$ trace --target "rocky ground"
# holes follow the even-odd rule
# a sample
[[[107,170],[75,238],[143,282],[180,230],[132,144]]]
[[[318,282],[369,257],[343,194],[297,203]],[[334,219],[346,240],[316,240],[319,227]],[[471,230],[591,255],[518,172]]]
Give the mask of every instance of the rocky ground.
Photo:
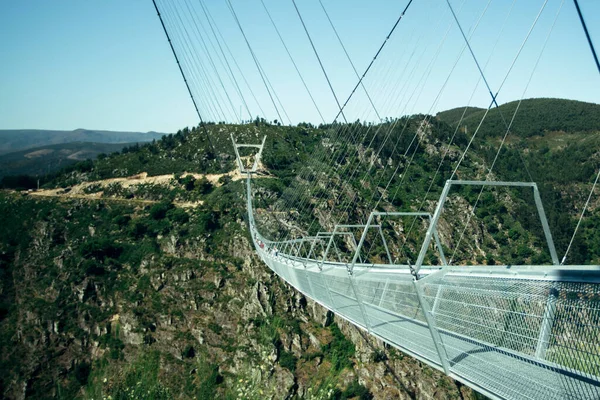
[[[137,387],[130,375],[152,370],[156,379],[151,389],[154,398],[215,398],[279,399],[290,398],[321,399],[334,398],[421,399],[474,398],[472,392],[436,371],[371,337],[295,291],[274,274],[254,256],[241,216],[220,215],[220,226],[205,237],[182,232],[188,225],[175,223],[160,234],[138,240],[137,247],[149,240],[160,248],[137,259],[123,259],[122,255],[101,256],[95,248],[86,253],[83,260],[77,260],[80,247],[110,233],[113,245],[130,241],[125,232],[132,223],[145,217],[149,207],[134,203],[117,210],[107,202],[90,202],[75,198],[65,202],[18,197],[15,193],[2,195],[3,211],[30,212],[26,226],[31,229],[30,241],[23,246],[3,247],[2,252],[13,251],[13,259],[5,258],[1,292],[14,298],[15,306],[0,320],[2,373],[0,390],[6,398],[82,397],[91,398],[129,393]],[[100,221],[128,214],[133,221],[121,229]],[[81,273],[85,258],[104,267],[102,274],[90,268]],[[78,231],[61,224],[66,217],[78,221],[85,225]],[[200,211],[188,209],[192,224]],[[82,216],[91,216],[91,222],[84,222]]]

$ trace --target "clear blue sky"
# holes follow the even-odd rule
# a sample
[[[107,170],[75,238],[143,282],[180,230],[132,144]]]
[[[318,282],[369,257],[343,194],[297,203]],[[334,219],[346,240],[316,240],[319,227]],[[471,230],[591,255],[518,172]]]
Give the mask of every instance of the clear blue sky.
[[[10,0],[4,2],[0,18],[0,129],[33,128],[70,130],[75,128],[172,132],[184,126],[197,124],[198,120],[150,0]],[[387,117],[419,112],[433,112],[467,104],[473,92],[472,105],[487,107],[490,98],[482,82],[475,89],[479,75],[469,52],[464,52],[453,70],[464,43],[444,0],[421,0],[414,2],[364,82],[380,113]],[[562,97],[600,103],[600,78],[594,64],[571,0],[566,0],[546,49],[525,97]],[[512,0],[494,0],[483,14],[487,0],[451,0],[466,32],[473,28],[477,19],[483,15],[472,40],[473,50],[485,70],[490,86],[496,91],[544,0],[517,1],[509,15]],[[175,10],[180,10],[189,37],[198,37],[193,30],[208,32],[209,25],[195,27],[182,12],[189,6],[199,14],[198,0],[160,0],[168,26],[173,30],[174,42],[180,51],[202,114],[208,119],[236,119],[242,102],[219,60],[214,39],[205,33],[206,46],[214,46],[213,61],[222,75],[232,106],[227,99],[199,43],[186,46],[197,54],[185,58],[184,32]],[[231,0],[256,54],[292,122],[320,120],[274,31],[259,0]],[[406,0],[322,0],[360,73],[364,70],[405,5]],[[326,120],[331,121],[336,113],[336,105],[290,0],[264,0],[294,57]],[[317,0],[296,0],[340,100],[345,100],[357,80],[334,35]],[[259,74],[224,0],[204,0],[236,58],[268,119],[277,118]],[[534,30],[498,97],[502,103],[520,98],[561,0],[549,0]],[[596,0],[579,0],[595,42],[600,49],[600,2]],[[349,119],[375,119],[364,92],[359,91],[347,107]],[[253,116],[261,114],[246,88],[241,88]],[[498,44],[494,46],[499,29],[504,32]],[[201,83],[203,73],[212,84]],[[206,68],[204,73],[195,64],[200,63]]]

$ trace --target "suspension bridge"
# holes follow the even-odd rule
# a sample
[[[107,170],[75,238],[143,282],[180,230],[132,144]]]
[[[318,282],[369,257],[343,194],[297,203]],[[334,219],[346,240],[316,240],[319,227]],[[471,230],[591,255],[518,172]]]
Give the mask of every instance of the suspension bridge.
[[[600,399],[600,265],[564,265],[600,176],[598,172],[570,242],[562,259],[558,255],[538,187],[534,182],[510,182],[494,180],[492,171],[518,112],[518,105],[510,119],[501,115],[503,136],[492,165],[475,180],[458,179],[459,169],[489,111],[498,106],[497,98],[531,34],[548,4],[544,1],[518,49],[497,89],[493,91],[485,72],[487,63],[480,63],[472,44],[473,37],[492,1],[488,2],[470,30],[463,29],[459,11],[447,0],[450,18],[464,42],[432,105],[436,104],[464,54],[474,62],[477,79],[473,94],[481,82],[492,99],[478,126],[458,158],[430,211],[424,205],[460,126],[459,122],[422,202],[410,211],[392,211],[393,207],[379,208],[384,197],[376,190],[364,208],[372,210],[365,221],[339,221],[333,210],[318,225],[331,227],[312,235],[289,235],[275,240],[263,231],[255,218],[253,180],[260,168],[266,137],[259,143],[237,143],[234,135],[230,136],[239,170],[245,177],[246,213],[253,244],[261,260],[276,274],[297,290],[349,322],[426,364],[492,398],[503,399]],[[479,190],[478,203],[484,189],[517,189],[531,193],[545,252],[551,258],[548,265],[459,265],[445,254],[439,231],[452,191],[466,186]],[[206,5],[201,1],[197,11],[185,0],[170,3],[165,0],[161,9],[154,3],[201,121],[200,109],[204,107],[214,120],[227,120],[227,107],[235,119],[241,120],[242,109],[237,115],[231,97],[237,96],[251,118],[249,103],[252,96],[261,110],[260,103],[251,89],[244,95],[242,82],[250,86]],[[306,169],[326,174],[317,165],[327,162],[340,177],[361,177],[358,165],[343,166],[339,161],[351,153],[357,154],[362,143],[373,144],[377,159],[396,126],[405,132],[408,123],[400,119],[393,122],[388,133],[384,124],[364,132],[353,130],[349,124],[339,124],[330,139],[351,143],[328,152],[323,150]],[[409,0],[362,75],[358,73],[323,3],[319,2],[358,80],[345,102],[340,102],[297,2],[291,1],[338,108],[334,122],[341,118],[347,121],[348,105],[358,91],[364,93],[364,102],[381,122],[377,96],[371,96],[364,81],[413,2]],[[384,221],[406,217],[420,219],[426,228],[415,259],[399,262],[389,245],[383,227]],[[394,184],[403,184],[423,131],[432,118],[426,114],[406,149],[399,149],[397,140],[389,159],[402,156],[393,173],[374,171],[372,162],[363,176],[373,174],[379,179],[374,186],[385,192]],[[290,119],[256,54],[231,1],[226,2],[279,121]],[[261,0],[262,5],[313,104],[322,118],[320,109],[265,3]],[[408,81],[426,81],[437,56],[435,52],[431,62],[420,61],[403,77]],[[549,30],[525,85],[529,84],[564,3],[558,1],[555,18],[548,23]],[[579,5],[574,1],[575,7],[599,72],[600,66]],[[334,190],[343,187],[343,183],[322,182],[319,177],[313,187],[303,189],[313,193],[316,187]],[[366,247],[376,241],[381,244],[383,256],[374,261]],[[297,213],[316,211],[299,200],[297,191],[284,205],[299,201]],[[405,106],[421,95],[420,83],[405,100]],[[179,36],[180,50],[173,44],[168,31]],[[247,149],[255,150],[254,161],[248,165]],[[416,74],[419,65],[427,65],[420,79]],[[208,62],[197,59],[196,51],[205,54]],[[191,44],[195,35],[201,44],[195,49]],[[342,205],[346,216],[352,199]],[[331,208],[340,207],[339,203],[331,202]],[[350,257],[341,255],[350,248]],[[204,17],[194,17],[196,11]]]
[[[429,220],[429,226],[418,259],[414,265],[393,264],[391,257],[386,265],[360,262],[362,245],[369,229],[377,229],[381,226],[374,223],[377,219],[420,213],[371,212],[366,225],[336,225],[334,231],[293,240],[271,241],[260,234],[255,223],[252,196],[252,176],[256,171],[258,157],[251,169],[243,168],[242,159],[237,159],[246,176],[247,215],[255,250],[266,265],[294,288],[336,314],[376,337],[492,398],[507,399],[600,399],[600,338],[598,328],[600,309],[597,305],[600,294],[600,266],[560,266],[535,184],[518,182],[471,181],[448,181],[433,216],[422,212]],[[554,266],[430,266],[421,264],[432,239],[444,265],[445,257],[435,229],[449,191],[453,185],[484,185],[529,187],[535,192],[536,201]],[[350,263],[331,261],[328,255],[333,249],[335,235],[344,235],[344,228],[362,228],[362,234]],[[312,257],[316,242],[326,242],[326,248],[322,258]],[[305,257],[300,255],[303,246],[309,249]]]

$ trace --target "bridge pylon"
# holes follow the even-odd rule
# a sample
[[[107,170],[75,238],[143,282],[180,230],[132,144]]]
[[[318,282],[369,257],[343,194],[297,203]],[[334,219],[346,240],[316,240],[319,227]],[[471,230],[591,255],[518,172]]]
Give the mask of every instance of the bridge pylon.
[[[265,135],[262,140],[261,144],[238,144],[232,134],[230,134],[231,139],[233,144],[236,157],[237,164],[241,174],[252,174],[257,172],[260,162],[265,143],[267,136]],[[250,168],[247,168],[239,152],[239,148],[254,148],[259,149],[255,155],[255,159]]]

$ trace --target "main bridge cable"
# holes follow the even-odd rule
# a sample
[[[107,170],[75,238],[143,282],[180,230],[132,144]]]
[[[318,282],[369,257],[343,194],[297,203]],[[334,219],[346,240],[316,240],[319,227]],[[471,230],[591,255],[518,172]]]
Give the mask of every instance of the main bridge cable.
[[[356,85],[362,85],[362,81],[368,72],[377,57],[381,52],[386,43],[390,38],[392,33],[393,33],[397,26],[399,22],[402,18],[405,13],[412,2],[412,0],[411,0],[405,8],[400,16],[392,28],[390,32],[384,41],[384,43],[380,46],[379,50],[376,55],[371,62],[368,68],[364,73],[362,77],[362,78],[359,79],[359,83]],[[354,93],[356,89],[357,88],[354,89],[345,103],[346,105]],[[347,125],[340,129],[344,130],[351,129]],[[371,128],[370,126],[369,128],[365,134],[365,138]],[[372,104],[377,114],[379,115],[374,105]],[[379,127],[376,133],[376,136],[379,131],[381,127]],[[337,36],[337,32],[332,24],[332,25]],[[338,113],[338,116],[336,116],[336,121],[340,114],[341,113]],[[336,156],[332,160],[336,161]],[[324,10],[328,18],[329,18],[326,11]],[[338,34],[338,40],[339,38],[341,43],[341,40]],[[361,127],[357,127],[354,129],[358,129]],[[314,184],[317,186],[318,182]],[[298,11],[297,6],[296,9]],[[340,112],[342,112],[341,108]],[[344,155],[343,153],[342,158]],[[343,42],[342,45],[343,47]],[[314,45],[313,48],[314,50]],[[345,52],[345,47],[344,50]],[[358,78],[358,73],[357,76]],[[368,92],[367,95],[368,97]],[[334,122],[335,124],[335,119]],[[346,152],[347,154],[347,149]]]
[[[581,213],[576,226],[565,253],[561,261],[560,265],[564,265],[573,243],[580,226],[585,213],[589,205],[591,198],[600,179],[600,168],[593,184],[583,209]],[[597,68],[600,75],[600,65],[594,45],[589,34],[585,20],[583,16],[577,0],[573,0],[581,23],[582,27],[584,31],[591,51]]]
[[[189,0],[185,0],[184,3],[190,16],[190,20],[191,20],[196,32],[198,40],[200,39],[199,43],[201,43],[204,48],[210,64],[228,101],[231,108],[234,116],[238,118],[240,124],[241,122],[241,116],[238,116],[228,91],[226,89],[222,78],[210,52],[210,50],[200,31],[197,20],[199,21],[199,18],[193,18],[195,16],[189,4]],[[209,39],[209,43],[212,47],[216,54],[216,49]],[[192,42],[192,47],[195,48],[195,47]],[[203,29],[205,31],[204,26]],[[190,40],[191,43],[191,37]],[[218,53],[217,56],[218,59]]]
[[[359,80],[359,83],[364,91],[366,96],[374,111],[379,121],[383,121],[369,93],[363,83],[353,62],[347,51],[345,46],[326,9],[322,1],[323,0],[319,0],[320,5],[324,12],[330,25],[334,32],[356,76]]]
[[[234,74],[232,69],[219,40],[209,17],[210,14],[202,0],[200,0],[199,3],[213,35],[218,46],[225,63],[239,96],[243,103],[249,116],[249,120],[253,119],[252,118],[252,114],[250,110],[246,100],[242,92],[238,82]]]
[[[325,120],[322,114],[320,109],[317,104],[302,75],[298,67],[296,62],[290,52],[281,34],[270,13],[266,5],[263,0],[260,0],[266,13],[278,36],[283,46],[299,77],[311,100],[323,123],[325,123]]]
[[[204,6],[203,10],[205,11],[209,19],[208,20],[212,30],[213,26],[221,40],[232,60],[250,93],[259,110],[264,117],[266,114],[262,108],[251,87],[247,80],[245,75],[237,62],[237,61],[220,30],[218,25],[212,16],[208,7],[201,0],[200,4]],[[216,38],[218,44],[220,39]],[[223,58],[226,58],[225,54]],[[252,119],[252,115],[250,118]]]
[[[271,92],[264,76],[263,71],[253,50],[243,29],[231,2],[230,0],[225,0],[243,37],[252,57],[267,92],[278,116],[280,121],[284,121],[281,115]]]
[[[340,114],[343,115],[343,110],[353,96],[358,87],[362,84],[362,82],[366,75],[385,46],[398,25],[410,6],[414,0],[409,0],[409,1],[395,23],[380,47],[366,69],[356,85],[351,92],[349,96],[346,100],[344,104],[340,109],[340,111],[335,117],[334,121],[336,121]],[[296,0],[291,0],[294,1],[294,5]]]
[[[344,108],[346,106],[354,94],[358,86],[362,85],[362,82],[368,72],[373,65],[378,56],[381,52],[387,42],[390,38],[393,32],[394,32],[400,21],[406,12],[408,8],[412,2],[412,0],[410,0],[406,7],[404,9],[387,36],[377,52],[375,57],[371,60],[371,62],[368,67],[363,74],[359,79],[359,81],[354,89],[344,104]],[[341,115],[345,118],[343,114],[343,107],[340,107],[340,111],[336,117],[334,121],[335,124],[335,122],[339,116],[340,115]],[[376,113],[380,116],[372,102],[371,103]],[[376,133],[377,136],[377,134],[381,128],[382,127],[379,127]],[[337,32],[335,29],[332,24],[332,26],[337,36]],[[341,128],[344,129],[352,129],[347,127]],[[368,134],[368,132],[371,128],[370,126],[366,134]],[[299,13],[297,6],[296,8],[297,12]],[[325,10],[324,10],[328,18],[329,18]],[[303,24],[305,28],[306,31],[306,27],[303,22]],[[296,5],[294,0],[294,5]],[[299,15],[302,21],[300,14]],[[309,38],[310,40],[310,36],[309,34]],[[311,43],[312,45],[312,41],[311,39]],[[307,34],[308,36],[308,31]],[[339,35],[338,38],[339,40]],[[340,41],[341,43],[341,38]],[[342,45],[343,47],[343,42]],[[314,45],[313,48],[314,50]],[[345,47],[344,50],[345,52]],[[357,76],[358,78],[358,73]],[[366,93],[366,88],[365,91]],[[367,95],[368,97],[368,92]],[[337,97],[336,100],[337,102]]]
[[[453,133],[435,172],[430,182],[427,190],[418,208],[417,212],[421,212],[426,203],[427,198],[434,186],[436,177],[437,177],[450,150],[455,138],[458,133],[464,119],[467,111],[470,106],[474,96],[481,81],[481,76],[480,76],[475,86],[456,126]],[[490,55],[487,60],[484,69],[486,69],[499,42],[499,40],[506,26],[515,4],[517,0],[513,0],[510,8],[505,18],[501,29],[496,37],[494,44],[492,47]],[[405,234],[405,239],[399,252],[400,254],[407,243],[407,242],[414,228],[418,218],[414,218],[406,235]],[[395,198],[396,193],[392,198],[392,202]]]
[[[340,110],[338,116],[341,114],[347,124],[348,121],[343,113],[343,109],[341,106],[337,96],[334,90],[328,75],[323,65],[320,57],[313,42],[306,25],[305,24],[302,16],[298,8],[295,0],[292,0],[292,2],[306,34],[324,75],[326,79],[335,100],[337,105]]]
[[[156,2],[156,0],[152,0],[154,6],[156,11],[159,18],[170,47],[175,59],[189,94],[194,105],[194,107],[199,118],[201,127],[202,127],[210,146],[213,153],[218,157],[218,153],[216,152],[209,134],[202,117],[200,113],[195,99],[193,95],[183,70],[179,61],[178,56],[174,48],[168,32],[165,25],[162,17]]]
[[[471,50],[471,54],[476,64],[492,98],[492,101],[488,107],[478,126],[456,166],[450,178],[452,180],[464,158],[489,112],[493,105],[495,104],[506,128],[506,130],[493,163],[486,176],[486,180],[491,175],[494,166],[500,152],[510,131],[510,128],[518,110],[517,106],[510,125],[506,121],[496,101],[497,96],[504,85],[507,79],[522,51],[549,0],[545,0],[538,13],[512,62],[499,87],[495,96],[492,92],[488,84],[484,74],[480,67],[474,52]],[[448,264],[452,263],[464,236],[469,223],[474,213],[485,187],[482,187],[475,203],[464,226],[456,246]],[[446,1],[462,34],[465,41],[469,47],[471,49],[468,39],[465,35],[461,25],[453,10],[449,0]],[[521,159],[532,182],[533,179],[522,157]]]

